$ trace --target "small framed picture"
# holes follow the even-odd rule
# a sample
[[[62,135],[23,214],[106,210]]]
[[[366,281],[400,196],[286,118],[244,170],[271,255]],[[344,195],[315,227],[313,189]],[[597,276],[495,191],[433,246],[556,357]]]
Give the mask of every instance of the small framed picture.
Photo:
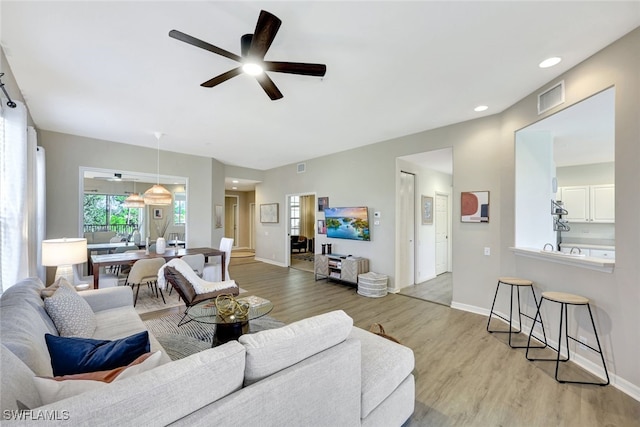
[[[163,210],[160,208],[154,208],[153,211],[153,218],[156,219],[162,219],[163,217]]]
[[[421,199],[421,203],[422,223],[424,225],[429,225],[433,224],[433,197],[423,195]]]
[[[318,220],[317,223],[317,233],[320,234],[326,234],[326,227],[325,220]]]
[[[323,212],[325,208],[328,208],[329,206],[329,198],[327,197],[318,197],[318,210],[319,212]]]

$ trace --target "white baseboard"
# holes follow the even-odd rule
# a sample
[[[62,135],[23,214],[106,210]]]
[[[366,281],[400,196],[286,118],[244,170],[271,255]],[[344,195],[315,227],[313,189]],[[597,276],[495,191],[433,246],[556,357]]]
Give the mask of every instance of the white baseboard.
[[[640,387],[612,373],[609,366],[610,384],[636,400],[640,402]],[[604,379],[605,377],[604,370],[599,364],[587,359],[580,355],[572,353],[571,360],[579,366],[592,374]],[[490,310],[480,307],[452,302],[451,308],[482,315],[488,318]],[[522,333],[526,334],[530,334],[530,328],[527,324],[522,329]],[[521,328],[516,320],[511,325],[516,328]],[[549,340],[550,345],[557,348],[557,342]],[[494,312],[508,319],[508,315],[500,312]],[[495,320],[499,320],[507,324],[503,319],[495,318]]]
[[[287,267],[288,266],[284,263],[279,262],[272,260],[257,257],[253,258],[257,261],[260,261],[265,263],[283,267]]]

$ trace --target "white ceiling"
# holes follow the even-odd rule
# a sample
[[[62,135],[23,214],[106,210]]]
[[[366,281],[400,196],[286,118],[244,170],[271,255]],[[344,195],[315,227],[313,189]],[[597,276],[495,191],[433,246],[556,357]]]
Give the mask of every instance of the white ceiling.
[[[154,131],[164,132],[160,149],[216,158],[224,163],[263,170],[499,112],[640,25],[640,2],[433,2],[181,1],[2,1],[0,42],[35,122],[41,129],[155,148]],[[325,78],[269,73],[285,98],[271,102],[251,76],[241,75],[213,88],[201,88],[199,84],[236,66],[233,61],[168,37],[168,32],[174,28],[239,55],[241,35],[253,32],[260,9],[268,10],[284,21],[265,59],[327,64]],[[556,67],[541,70],[536,64],[550,56],[561,56],[564,60]],[[483,114],[472,111],[480,103],[490,106]]]

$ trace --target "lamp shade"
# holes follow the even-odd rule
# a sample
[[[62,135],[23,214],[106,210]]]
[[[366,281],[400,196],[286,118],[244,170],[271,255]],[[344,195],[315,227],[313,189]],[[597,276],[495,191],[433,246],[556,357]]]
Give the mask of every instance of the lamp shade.
[[[172,193],[162,186],[158,184],[154,185],[144,193],[144,200],[145,204],[150,205],[170,205],[172,202]]]
[[[42,240],[42,264],[45,266],[57,266],[79,264],[87,261],[87,240],[84,238],[62,238],[58,239]]]
[[[144,208],[145,206],[145,202],[141,195],[138,193],[132,193],[130,196],[125,199],[123,205],[127,208]]]

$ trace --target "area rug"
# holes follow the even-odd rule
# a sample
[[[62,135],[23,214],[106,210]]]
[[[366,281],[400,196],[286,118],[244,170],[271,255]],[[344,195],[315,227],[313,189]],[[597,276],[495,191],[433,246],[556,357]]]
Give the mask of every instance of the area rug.
[[[171,359],[176,360],[198,352],[211,347],[213,336],[215,329],[215,325],[205,324],[194,321],[189,322],[179,327],[177,325],[183,315],[182,313],[177,313],[154,319],[148,320],[144,322],[147,328],[161,344]],[[262,330],[278,328],[285,324],[269,316],[264,316],[250,322],[250,333],[254,333]]]
[[[292,254],[291,257],[292,259],[297,260],[313,262],[315,261],[315,255],[312,253],[303,253],[301,254]]]

